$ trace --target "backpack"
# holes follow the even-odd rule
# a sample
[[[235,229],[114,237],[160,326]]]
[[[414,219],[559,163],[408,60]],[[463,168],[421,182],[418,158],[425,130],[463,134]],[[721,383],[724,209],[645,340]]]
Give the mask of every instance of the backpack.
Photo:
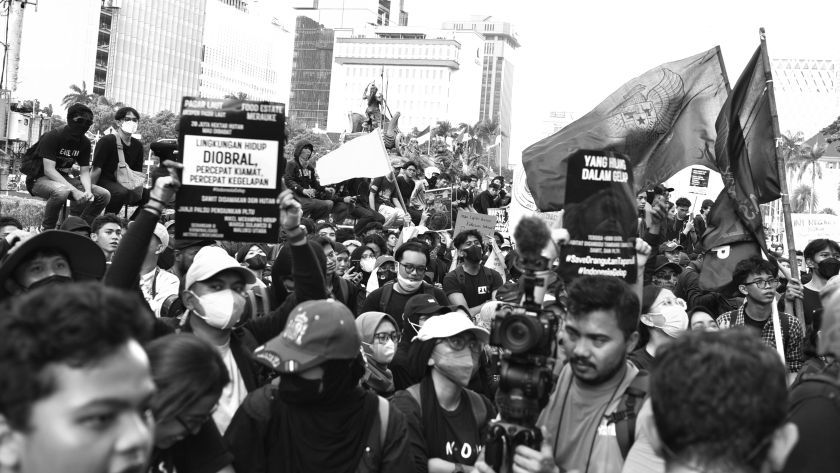
[[[382,288],[382,293],[380,298],[379,307],[380,312],[386,312],[386,308],[389,302],[393,292],[394,281],[388,281]],[[426,295],[434,297],[434,286],[431,285],[423,281],[422,285],[424,292]]]
[[[26,175],[28,180],[32,180],[36,175],[40,173],[43,167],[43,160],[39,155],[37,151],[40,143],[40,140],[29,147],[22,157],[19,169],[21,173]]]
[[[615,424],[616,436],[622,456],[626,458],[635,440],[636,419],[642,407],[649,390],[649,373],[641,369],[634,379],[626,389],[620,401],[619,408],[611,414],[605,416],[609,424]]]
[[[464,389],[468,396],[471,405],[472,413],[480,430],[484,427],[489,419],[487,419],[487,410],[481,395],[469,389]],[[419,412],[420,417],[422,418],[422,405],[420,388],[420,384],[415,384],[405,389],[417,403],[420,407]]]
[[[267,292],[269,288],[260,286],[256,286],[247,292],[247,296],[250,303],[251,311],[251,318],[259,318],[271,312],[271,301],[270,296]]]
[[[488,290],[487,294],[489,298],[488,300],[492,300],[491,284],[493,280],[492,273],[488,273],[488,271],[493,271],[493,270],[484,266],[480,266],[481,271],[479,273],[480,278],[479,281],[479,286],[486,286]],[[456,267],[455,272],[459,282],[462,287],[466,287],[465,280],[465,273],[463,267],[459,265]]]

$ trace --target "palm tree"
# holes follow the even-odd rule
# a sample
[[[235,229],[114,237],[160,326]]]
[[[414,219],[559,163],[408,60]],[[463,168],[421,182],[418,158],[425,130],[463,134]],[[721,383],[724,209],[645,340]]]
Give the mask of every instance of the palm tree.
[[[97,95],[97,104],[107,106],[112,109],[117,109],[125,106],[124,103],[108,97],[102,96]]]
[[[805,172],[810,168],[812,177],[811,192],[811,204],[810,209],[812,214],[816,207],[815,184],[815,180],[817,176],[822,180],[822,170],[819,161],[825,154],[827,146],[815,146],[817,147],[804,146],[797,158],[799,165],[799,180],[801,180]]]
[[[800,184],[793,192],[790,199],[791,207],[791,211],[794,213],[805,213],[803,212],[813,213],[816,205],[818,205],[818,200],[812,191],[812,188],[806,184]]]
[[[246,100],[249,98],[249,94],[244,92],[236,92],[238,93],[233,93],[225,95],[225,99],[231,99]]]
[[[450,137],[452,133],[453,129],[451,124],[448,120],[439,120],[435,129],[435,136],[442,137],[445,142],[446,137]]]
[[[476,130],[478,123],[472,125],[463,122],[459,124],[459,129],[466,129],[465,132],[470,137],[467,141],[468,152],[472,152],[473,145],[477,140],[476,134]]]
[[[70,85],[69,87],[73,92],[64,96],[62,100],[62,105],[66,108],[75,103],[81,103],[85,105],[89,105],[95,102],[97,95],[87,92],[85,80],[80,87],[74,84]]]
[[[801,152],[804,139],[804,135],[801,131],[794,134],[789,130],[781,136],[781,145],[785,170],[788,174],[788,182],[792,184],[792,179],[794,174],[799,171],[799,164],[797,159]]]

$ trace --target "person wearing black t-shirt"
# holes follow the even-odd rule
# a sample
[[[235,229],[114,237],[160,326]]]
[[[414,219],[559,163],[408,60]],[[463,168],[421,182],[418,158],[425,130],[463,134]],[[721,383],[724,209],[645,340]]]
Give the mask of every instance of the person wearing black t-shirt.
[[[218,352],[210,343],[190,334],[172,334],[152,341],[145,348],[150,361],[151,372],[157,389],[151,406],[155,417],[155,445],[149,467],[149,473],[232,473],[233,456],[228,450],[211,416],[213,410],[230,379],[224,362]]]
[[[482,235],[476,230],[468,230],[460,233],[456,236],[453,242],[454,247],[458,249],[459,257],[463,259],[463,264],[447,274],[443,283],[444,292],[452,303],[469,307],[471,315],[477,315],[485,303],[495,299],[496,292],[504,283],[499,273],[481,265],[482,253]]]
[[[451,304],[443,291],[423,281],[429,259],[427,246],[409,242],[400,246],[396,251],[395,258],[397,265],[397,279],[375,290],[368,295],[359,313],[374,311],[384,312],[393,317],[399,325],[398,330],[402,330],[404,310],[409,299],[413,296],[420,294],[431,295],[442,307]]]
[[[45,199],[46,203],[40,231],[56,229],[59,213],[69,198],[74,202],[71,206],[71,214],[82,218],[89,224],[105,209],[110,200],[110,194],[107,190],[92,183],[90,172],[90,163],[91,145],[85,134],[93,123],[93,112],[85,105],[76,102],[68,108],[67,125],[55,129],[40,137],[36,153],[43,163],[35,174],[27,177],[27,188],[31,195]],[[75,163],[81,168],[79,178],[71,177],[72,168]]]
[[[120,161],[119,157],[118,140],[120,140],[125,163],[129,169],[138,172],[142,172],[143,160],[143,144],[131,135],[137,131],[139,120],[139,113],[131,107],[122,107],[115,113],[114,118],[117,124],[117,131],[113,134],[105,136],[98,141],[94,150],[91,177],[92,182],[108,190],[112,197],[104,212],[118,214],[125,204],[142,206],[148,199],[149,191],[144,189],[141,199],[136,201],[132,201],[129,194],[129,190],[117,182],[116,174]]]
[[[473,203],[474,209],[479,213],[484,214],[488,214],[488,209],[494,207],[500,188],[496,183],[491,183],[488,188],[488,189],[478,194]]]
[[[455,188],[455,190],[452,201],[453,205],[460,209],[468,210],[471,208],[472,200],[469,186],[470,184],[470,176],[462,175],[460,178],[460,187]]]

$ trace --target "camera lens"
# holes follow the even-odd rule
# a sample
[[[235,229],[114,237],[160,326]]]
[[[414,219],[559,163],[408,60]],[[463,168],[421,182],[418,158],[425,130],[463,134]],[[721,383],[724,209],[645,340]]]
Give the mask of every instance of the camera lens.
[[[509,315],[502,321],[501,332],[501,337],[502,346],[514,353],[523,353],[529,351],[539,342],[542,328],[536,318],[522,315]]]

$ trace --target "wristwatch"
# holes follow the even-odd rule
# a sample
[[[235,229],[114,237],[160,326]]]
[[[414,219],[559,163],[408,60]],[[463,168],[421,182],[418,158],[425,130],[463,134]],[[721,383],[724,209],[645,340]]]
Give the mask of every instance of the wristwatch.
[[[456,463],[455,466],[455,470],[454,468],[453,473],[465,473],[464,466],[461,464]]]

